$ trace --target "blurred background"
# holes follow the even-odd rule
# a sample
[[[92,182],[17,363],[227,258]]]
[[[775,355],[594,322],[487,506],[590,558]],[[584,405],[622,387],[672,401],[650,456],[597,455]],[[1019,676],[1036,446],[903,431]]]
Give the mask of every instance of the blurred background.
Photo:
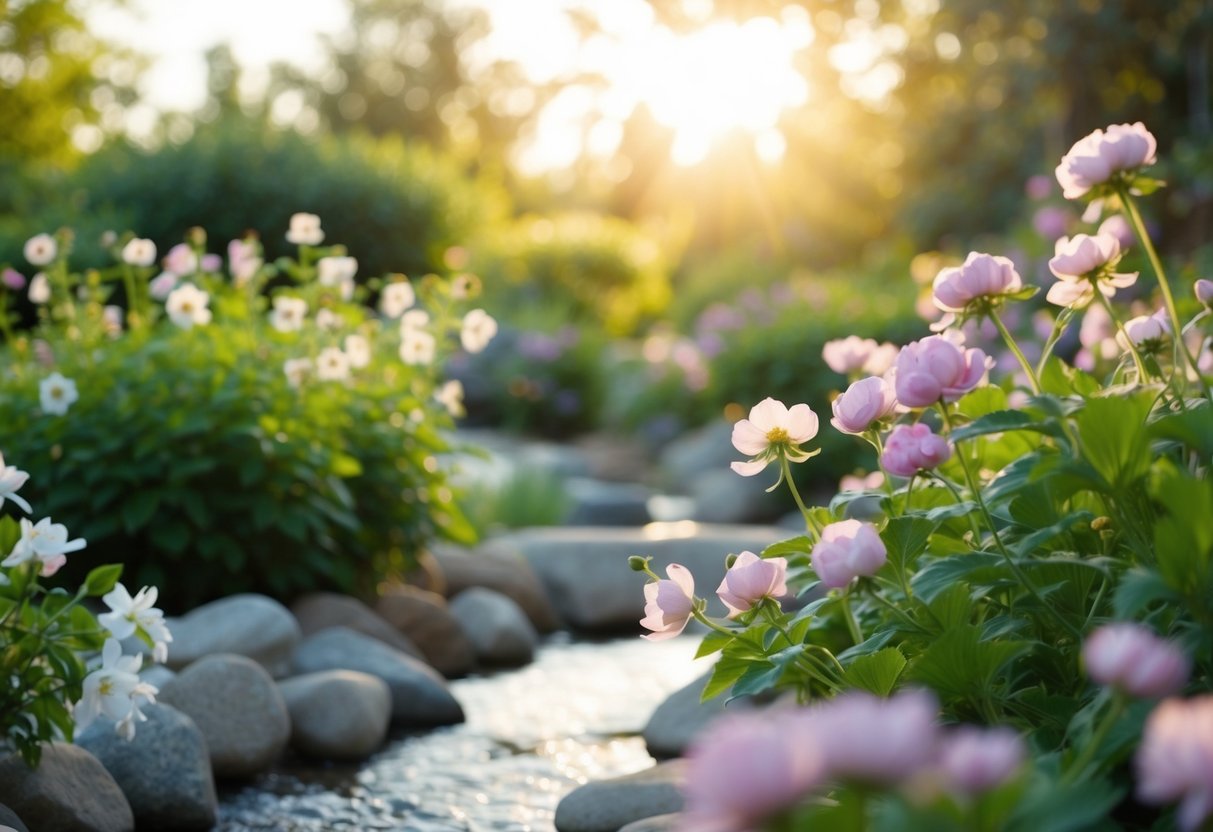
[[[633,433],[656,447],[699,425],[725,422],[767,394],[818,408],[845,381],[821,366],[821,344],[850,333],[901,342],[926,333],[915,305],[939,266],[973,248],[1011,255],[1031,283],[1060,235],[1089,229],[1059,194],[1051,169],[1076,139],[1110,123],[1143,120],[1160,140],[1158,173],[1169,186],[1149,203],[1166,254],[1206,265],[1213,214],[1213,5],[1207,0],[447,0],[223,0],[166,3],[153,0],[0,0],[0,262],[24,268],[20,246],[33,232],[74,227],[78,265],[102,257],[102,232],[133,230],[166,250],[193,225],[208,229],[214,250],[251,228],[260,230],[270,256],[285,250],[281,233],[296,210],[320,214],[330,241],[345,243],[360,261],[359,275],[472,271],[484,279],[484,304],[503,324],[502,336],[482,355],[457,357],[451,369],[467,385],[470,420],[552,438],[605,429]],[[832,483],[858,465],[854,453],[825,454],[814,470]]]

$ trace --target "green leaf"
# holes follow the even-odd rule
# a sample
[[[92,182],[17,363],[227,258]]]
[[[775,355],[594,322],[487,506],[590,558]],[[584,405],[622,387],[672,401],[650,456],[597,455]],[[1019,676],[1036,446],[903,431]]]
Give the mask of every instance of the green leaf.
[[[928,604],[956,583],[963,581],[975,586],[992,586],[1017,583],[1000,554],[986,552],[968,552],[961,554],[932,560],[911,580],[915,596]]]
[[[125,531],[129,534],[134,534],[147,525],[156,512],[160,501],[160,491],[150,488],[133,492],[122,505],[122,518]]]
[[[938,526],[938,522],[916,515],[910,515],[891,519],[879,534],[886,547],[889,561],[898,572],[911,571],[914,567],[914,563],[925,550],[930,537]]]
[[[957,403],[956,408],[958,413],[962,414],[970,420],[975,420],[997,411],[1005,411],[1008,405],[1007,393],[999,387],[993,384],[977,388],[964,395]]]
[[[723,656],[713,666],[712,673],[701,695],[701,701],[707,701],[731,689],[734,684],[749,669],[753,662],[750,660],[727,656]]]
[[[123,564],[108,564],[94,568],[88,573],[84,585],[84,590],[89,597],[99,597],[111,591],[121,576],[123,569]]]
[[[1144,389],[1125,396],[1089,399],[1083,409],[1075,417],[1083,456],[1113,489],[1120,490],[1146,474],[1149,469],[1151,458],[1146,422],[1157,394],[1154,389]]]
[[[1213,458],[1213,407],[1202,400],[1201,404],[1179,412],[1163,416],[1149,425],[1149,433],[1154,438],[1180,442],[1195,451],[1204,461]]]
[[[896,647],[889,647],[870,654],[857,657],[846,669],[843,680],[854,687],[863,689],[883,697],[887,696],[893,691],[899,678],[907,663],[904,657]]]
[[[733,641],[733,637],[713,630],[709,632],[704,637],[700,644],[694,657],[696,659],[705,657],[721,650]]]
[[[772,544],[764,549],[761,554],[761,558],[782,557],[799,554],[808,555],[812,548],[812,544],[808,536],[802,535]]]
[[[908,674],[913,680],[926,684],[946,700],[982,698],[991,695],[999,673],[1011,660],[1024,653],[1031,647],[1029,642],[1005,639],[982,641],[980,629],[972,625],[964,625],[943,634],[931,642],[910,668]]]
[[[1103,388],[1101,383],[1091,375],[1069,365],[1055,356],[1050,356],[1040,376],[1041,389],[1043,393],[1064,397],[1074,395],[1085,397],[1092,396]]]
[[[1179,597],[1158,572],[1140,567],[1135,567],[1125,572],[1121,577],[1112,598],[1114,616],[1118,619],[1129,619],[1136,618],[1149,607],[1156,603],[1174,603],[1179,601]]]
[[[959,441],[989,434],[1020,430],[1028,430],[1053,435],[1060,433],[1060,429],[1054,422],[1041,422],[1022,410],[1004,410],[990,413],[954,430],[950,436],[953,441]]]
[[[939,631],[948,631],[969,623],[973,610],[970,587],[965,583],[958,582],[953,584],[937,595],[928,606],[931,621],[937,623]]]

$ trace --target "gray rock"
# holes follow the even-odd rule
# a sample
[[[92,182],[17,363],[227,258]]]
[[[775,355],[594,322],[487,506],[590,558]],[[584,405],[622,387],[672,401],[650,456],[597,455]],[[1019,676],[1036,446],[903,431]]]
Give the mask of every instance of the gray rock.
[[[748,550],[760,553],[765,547],[788,537],[787,530],[762,526],[727,526],[679,522],[653,525],[640,529],[582,527],[528,529],[498,538],[494,547],[513,551],[525,558],[536,571],[562,618],[576,629],[593,632],[615,631],[636,632],[644,610],[643,588],[646,576],[629,569],[628,558],[633,555],[652,556],[652,569],[662,576],[667,565],[677,562],[691,570],[701,594],[710,594],[724,578],[726,555]]]
[[[140,829],[170,829],[185,832],[211,829],[216,821],[217,799],[206,741],[192,719],[169,705],[158,703],[142,709],[148,721],[139,723],[133,740],[127,741],[118,736],[109,721],[96,721],[76,738],[77,743],[98,758],[115,780],[127,799]]]
[[[94,756],[79,746],[58,743],[45,746],[38,769],[30,770],[18,755],[12,754],[0,760],[0,800],[28,826],[40,832],[132,832],[135,823],[131,808],[115,780]]]
[[[0,804],[0,832],[4,832],[6,827],[14,832],[29,832],[29,830],[17,815],[5,805]]]
[[[647,505],[651,492],[645,487],[628,483],[617,483],[585,478],[574,478],[566,483],[567,492],[573,503],[562,525],[575,526],[581,525],[596,526],[637,526],[647,524],[651,519]]]
[[[287,706],[292,723],[291,746],[305,756],[338,760],[357,760],[367,757],[382,745],[386,737],[392,713],[391,695],[386,683],[377,677],[364,673],[348,670],[331,670],[297,676],[279,683],[279,689]]]
[[[701,695],[711,675],[707,673],[672,694],[655,709],[642,733],[649,753],[658,758],[678,757],[683,755],[690,741],[712,722],[726,712],[732,713],[753,708],[755,704],[748,698],[741,698],[724,705],[728,696],[718,696],[701,703]]]
[[[139,674],[141,679],[157,688],[161,688],[178,675],[174,671],[163,665],[155,664],[145,664]]]
[[[337,593],[312,593],[298,599],[291,605],[291,611],[295,616],[305,637],[330,627],[344,626],[377,639],[400,651],[419,659],[424,659],[423,654],[407,637],[358,599]]]
[[[539,633],[550,633],[560,628],[561,622],[538,577],[528,562],[515,551],[495,546],[493,541],[488,541],[473,552],[449,546],[434,546],[432,555],[444,577],[448,596],[452,597],[471,587],[484,587],[495,590],[513,599],[523,609]]]
[[[731,442],[732,425],[724,419],[718,419],[698,429],[689,431],[668,444],[663,448],[659,458],[660,478],[663,484],[671,488],[684,488],[705,472],[716,470],[728,471],[730,462],[741,458]]]
[[[376,605],[376,612],[392,626],[405,635],[421,652],[426,662],[448,678],[463,676],[475,668],[475,651],[456,618],[451,614],[443,597],[434,593],[404,585],[396,585],[385,588]]]
[[[628,824],[640,820],[680,811],[684,805],[680,788],[683,780],[684,762],[679,760],[659,764],[641,772],[601,781],[591,782],[576,789],[560,800],[555,815],[555,825],[558,832],[616,832]]]
[[[194,721],[205,739],[215,778],[246,778],[266,770],[276,761],[288,742],[291,726],[286,706],[273,680],[261,665],[246,657],[232,654],[219,654],[206,657],[189,666],[161,689],[159,699],[183,712]]]
[[[764,485],[757,483],[754,479],[741,477],[726,467],[701,472],[688,482],[688,492],[696,504],[691,519],[702,522],[723,523],[748,523],[772,521],[785,511],[787,502],[785,494],[779,491],[767,493]]]
[[[301,634],[296,620],[283,605],[268,597],[254,594],[238,594],[200,606],[183,617],[168,622],[174,641],[169,645],[168,666],[177,671],[206,656],[218,653],[227,653],[247,656],[262,664],[274,675],[283,675],[289,666],[290,655]]]
[[[512,599],[494,590],[485,588],[471,588],[462,592],[451,601],[449,607],[452,614],[459,620],[475,649],[477,659],[486,664],[515,666],[529,663],[533,659],[539,636],[523,611]]]
[[[677,828],[680,817],[678,813],[670,813],[639,820],[622,827],[618,832],[668,832]]]
[[[393,721],[401,725],[423,727],[458,723],[464,720],[462,708],[447,687],[445,681],[433,668],[374,639],[344,627],[334,627],[308,637],[296,648],[293,665],[298,673],[312,673],[331,670],[352,670],[376,676],[387,684],[391,695]]]

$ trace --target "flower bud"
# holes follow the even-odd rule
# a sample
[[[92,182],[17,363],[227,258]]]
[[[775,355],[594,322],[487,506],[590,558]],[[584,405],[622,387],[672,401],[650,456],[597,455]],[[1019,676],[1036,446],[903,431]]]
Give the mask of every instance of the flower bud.
[[[1207,307],[1213,306],[1213,280],[1205,279],[1198,279],[1194,285],[1194,290],[1196,298]]]
[[[651,559],[639,556],[630,556],[628,559],[629,568],[633,571],[640,572],[644,572],[648,569],[648,565]]]
[[[20,291],[24,289],[27,282],[25,276],[19,272],[11,268],[5,268],[0,276],[0,282],[7,288],[13,291]]]
[[[1082,656],[1088,675],[1097,683],[1118,689],[1131,696],[1142,698],[1159,698],[1178,692],[1187,683],[1190,667],[1188,659],[1175,644],[1158,637],[1142,625],[1130,622],[1121,622],[1106,625],[1098,629],[1087,638],[1082,648]]]
[[[858,576],[871,577],[887,562],[887,550],[875,528],[869,524],[853,519],[828,524],[822,531],[820,539],[811,552],[812,567],[827,588],[840,588],[845,586]]]
[[[893,388],[888,382],[879,377],[870,377],[855,382],[848,387],[846,391],[832,401],[833,418],[830,423],[841,432],[851,434],[861,434],[873,427],[876,422],[889,416],[894,412],[897,403]]]
[[[785,558],[762,559],[750,551],[743,551],[734,559],[717,591],[717,595],[729,610],[730,619],[748,610],[766,598],[778,598],[788,594],[786,582],[787,562]]]
[[[883,468],[891,475],[905,477],[912,477],[922,470],[930,470],[948,460],[953,453],[948,441],[932,432],[930,427],[922,422],[912,425],[898,425],[889,436],[885,443],[884,452],[880,460]]]

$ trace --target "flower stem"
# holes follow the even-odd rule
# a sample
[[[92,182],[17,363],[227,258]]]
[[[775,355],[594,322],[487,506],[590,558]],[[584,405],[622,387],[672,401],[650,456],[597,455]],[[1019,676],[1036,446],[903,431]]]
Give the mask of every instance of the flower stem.
[[[1139,383],[1145,383],[1150,377],[1136,345],[1129,336],[1122,321],[1117,315],[1108,298],[1096,288],[1095,295],[1103,306],[1127,345],[1135,364],[1138,373]]]
[[[999,316],[996,310],[992,308],[988,312],[990,319],[999,331],[1008,347],[1016,357],[1028,379],[1032,392],[1036,395],[1040,394],[1040,384],[1035,370],[1025,356],[1016,341]]]
[[[793,479],[789,463],[786,456],[780,456],[780,462],[782,474],[801,513],[806,523],[806,529],[812,532],[820,538],[821,528],[811,514],[800,495]]]
[[[692,612],[693,617],[698,621],[716,632],[732,637],[736,636],[737,632],[732,630],[717,623],[705,615],[702,610],[698,608],[698,604],[696,604]]]
[[[850,598],[851,588],[848,588],[841,596],[840,601],[848,631],[855,645],[861,644],[864,639],[861,630],[853,612],[850,602]]]
[[[1048,338],[1043,348],[1036,370],[1037,377],[1043,375],[1046,364],[1062,334],[1073,318],[1074,312],[1074,307],[1065,307],[1058,315]]]
[[[957,447],[957,457],[973,498],[989,529],[996,547],[1020,583],[1043,609],[1049,610],[1071,635],[1080,640],[1082,634],[1069,622],[1061,614],[1056,608],[1048,604],[1022,569],[1014,560],[1001,538],[964,453]],[[952,420],[946,405],[941,403],[939,408],[950,435],[953,430]]]
[[[1210,389],[1182,337],[1183,328],[1169,283],[1159,256],[1145,227],[1144,222],[1130,193],[1127,186],[1121,186],[1117,192],[1124,206],[1136,233],[1144,248],[1157,277],[1159,285],[1172,326],[1173,335],[1178,350],[1196,377],[1206,398],[1213,399]]]
[[[1109,733],[1124,711],[1126,704],[1125,696],[1119,692],[1114,692],[1110,707],[1103,718],[1097,726],[1088,743],[1067,769],[1063,776],[1063,782],[1072,782],[1081,775],[1090,764]]]

